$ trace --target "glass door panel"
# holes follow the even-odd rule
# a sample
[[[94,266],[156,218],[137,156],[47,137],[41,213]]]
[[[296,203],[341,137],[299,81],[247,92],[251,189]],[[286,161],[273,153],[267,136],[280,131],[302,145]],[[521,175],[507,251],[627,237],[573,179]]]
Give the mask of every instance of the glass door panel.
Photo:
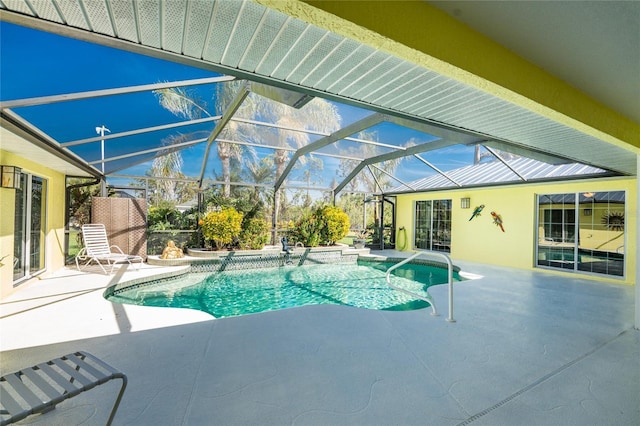
[[[431,201],[417,201],[416,204],[415,227],[415,236],[414,247],[421,249],[431,249],[430,240],[431,242]]]
[[[538,196],[538,228],[537,265],[602,274],[620,276],[624,275],[625,221],[625,191],[606,191],[604,192],[587,192],[575,194],[547,194]]]
[[[580,237],[578,247],[578,270],[589,272],[621,276],[623,275],[625,234],[624,229],[625,205],[625,195],[623,191],[615,191],[611,192],[600,192],[580,194],[580,220],[579,231]]]
[[[415,225],[414,248],[439,251],[447,252],[451,252],[451,216],[452,200],[429,200],[427,201],[416,201],[415,208]]]
[[[46,211],[45,198],[46,192],[46,181],[41,178],[33,176],[31,183],[31,189],[30,236],[29,240],[30,256],[29,272],[33,274],[43,269],[45,265],[45,248],[44,244],[45,240],[45,229]]]
[[[433,240],[432,249],[438,251],[450,252],[451,248],[451,214],[452,200],[435,200],[433,204]]]
[[[46,196],[47,190],[47,181],[43,178],[23,173],[21,177],[21,183],[20,188],[15,190],[14,241],[13,274],[14,282],[30,277],[45,269]]]
[[[15,189],[15,201],[14,224],[14,243],[13,266],[13,281],[23,278],[26,274],[26,267],[27,263],[26,254],[26,227],[27,223],[26,219],[27,203],[27,175],[22,173],[20,188]]]
[[[538,196],[538,231],[537,264],[543,266],[550,266],[565,269],[575,269],[575,230],[576,226],[575,215],[575,194],[546,194]]]

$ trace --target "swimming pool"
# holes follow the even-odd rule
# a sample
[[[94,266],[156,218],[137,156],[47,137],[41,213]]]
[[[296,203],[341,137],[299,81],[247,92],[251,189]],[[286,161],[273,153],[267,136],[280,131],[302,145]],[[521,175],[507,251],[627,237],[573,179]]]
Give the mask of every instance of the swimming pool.
[[[190,273],[184,277],[147,286],[135,286],[114,290],[107,293],[107,299],[112,302],[147,306],[185,308],[201,310],[219,318],[229,317],[316,304],[334,304],[381,310],[410,310],[428,307],[428,303],[405,294],[389,287],[386,282],[386,271],[394,262],[360,261],[356,264],[329,264],[241,270],[210,273]],[[393,271],[391,278],[393,285],[425,296],[430,286],[447,282],[447,269],[425,264],[407,264]],[[455,273],[454,280],[460,281],[459,275]]]

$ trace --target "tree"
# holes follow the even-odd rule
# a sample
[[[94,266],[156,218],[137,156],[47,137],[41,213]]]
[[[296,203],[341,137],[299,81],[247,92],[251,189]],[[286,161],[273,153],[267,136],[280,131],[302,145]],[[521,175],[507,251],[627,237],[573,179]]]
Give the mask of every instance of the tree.
[[[237,144],[235,144],[221,141],[217,140],[217,150],[218,156],[221,162],[223,183],[225,182],[223,189],[224,196],[229,197],[231,192],[231,160],[234,159],[239,162],[243,161],[244,157],[247,153],[255,162],[255,155],[253,151],[247,147]],[[220,115],[224,114],[245,83],[240,80],[236,80],[218,85],[216,89],[216,113]],[[237,123],[233,121],[229,121],[221,134],[224,138],[233,140],[238,136],[237,127]]]
[[[401,163],[403,158],[394,159],[382,162],[373,167],[366,168],[356,175],[345,187],[345,192],[367,191],[369,193],[374,193],[392,186],[393,182],[388,174],[393,175]],[[353,223],[361,223],[362,219],[355,221],[352,219],[356,216],[364,217],[364,202],[361,194],[345,195],[340,198],[343,200],[341,206],[347,211],[351,218]],[[374,157],[383,153],[379,146],[364,143],[359,146],[357,150],[353,148],[343,153],[348,156],[364,158]],[[340,163],[339,171],[339,175],[343,178],[347,177],[355,167],[359,165],[360,161],[356,160],[343,159]],[[378,141],[378,136],[377,132],[363,131],[356,136],[360,139]],[[373,217],[378,219],[379,215],[378,203],[373,203],[374,210]],[[358,199],[361,205],[357,214],[352,203]],[[407,147],[415,145],[415,141],[411,139],[402,146]],[[381,169],[388,173],[381,172]],[[365,227],[369,224],[364,223]]]
[[[183,161],[180,150],[170,148],[174,145],[197,138],[197,133],[171,135],[163,140],[162,144],[168,148],[159,152],[153,161],[150,172],[151,176],[171,179],[161,179],[156,183],[156,187],[161,193],[155,197],[157,201],[162,200],[176,202],[186,201],[194,196],[192,185],[172,180],[172,178],[186,178],[182,171]],[[210,116],[195,92],[175,87],[171,88],[160,89],[153,91],[162,107],[179,117],[191,120],[200,118],[204,115]]]
[[[342,209],[349,217],[351,225],[356,229],[364,229],[366,226],[364,215],[364,195],[360,193],[350,193],[343,191],[335,204]]]
[[[198,97],[196,92],[174,87],[154,91],[163,107],[177,116],[191,120],[211,115],[206,108],[206,103]],[[225,197],[229,197],[231,192],[231,161],[236,160],[242,164],[244,157],[248,153],[252,155],[253,151],[249,148],[225,142],[217,141],[217,152],[220,159],[222,168],[222,178],[224,182],[223,193]],[[219,115],[223,114],[235,96],[240,86],[240,82],[231,82],[226,85],[223,83],[216,86],[215,111]],[[180,136],[184,139],[191,140],[196,138],[195,133]],[[228,122],[227,127],[234,125]],[[167,159],[168,164],[172,161]],[[174,154],[180,156],[179,152]]]
[[[79,227],[84,224],[89,223],[91,206],[91,197],[98,196],[100,192],[100,188],[99,184],[87,185],[82,185],[90,181],[84,178],[69,178],[67,181],[67,187],[70,188],[68,212],[70,222],[70,225]]]
[[[276,108],[271,109],[277,124],[290,127],[318,131],[325,133],[332,133],[340,128],[341,118],[335,106],[324,99],[316,98],[304,107],[298,110],[283,104],[277,104]],[[278,129],[278,146],[283,147],[294,146],[297,150],[310,142],[309,134],[300,132]],[[274,161],[276,168],[276,180],[280,179],[289,159],[288,151],[283,149],[277,149],[274,156]],[[273,223],[277,223],[281,192],[277,190],[274,196],[274,202]],[[307,161],[305,157],[300,157],[301,162]]]
[[[279,127],[260,127],[254,124],[236,121],[230,121],[223,134],[230,139],[275,147],[273,158],[276,181],[281,177],[290,158],[289,153],[291,148],[298,149],[310,143],[310,133],[288,129],[298,129],[328,133],[332,133],[340,128],[341,118],[335,105],[321,98],[316,98],[301,108],[297,109],[251,92],[237,110],[235,116],[244,118],[248,120],[258,120],[276,124]],[[226,108],[241,88],[241,82],[233,82],[224,84],[218,97],[224,101],[220,104]],[[274,204],[272,223],[277,223],[281,200],[281,191],[276,191],[274,195]],[[307,158],[300,158],[301,163]]]
[[[262,185],[269,181],[273,175],[273,158],[267,157],[258,162],[253,162],[247,163],[247,180],[255,184],[252,188],[252,200],[257,203],[260,202],[266,202],[269,194]]]
[[[372,193],[388,188],[392,186],[391,178],[385,173],[379,170],[374,167],[370,167],[361,171],[347,184],[347,188],[353,191],[358,190],[365,190]],[[368,158],[383,154],[379,146],[362,143],[357,150],[353,148],[342,153],[346,156],[355,156],[363,158]],[[359,160],[342,159],[340,163],[339,175],[344,178],[349,175],[354,168],[360,164]],[[392,176],[404,158],[402,157],[382,162],[376,165],[379,168],[384,170]],[[356,138],[378,142],[378,136],[377,132],[361,131]],[[402,146],[409,147],[415,145],[415,143],[412,139]]]
[[[210,116],[206,109],[205,104],[197,95],[195,91],[189,91],[180,87],[173,87],[169,88],[158,89],[153,91],[154,95],[158,98],[160,105],[178,117],[186,118],[190,120],[203,117],[203,115]]]
[[[273,156],[273,166],[275,170],[275,181],[281,177],[290,158],[289,151],[307,145],[311,140],[308,131],[331,133],[340,128],[341,118],[335,105],[321,98],[316,98],[301,108],[297,109],[254,93],[249,93],[234,113],[234,117],[273,123],[278,127],[267,127],[233,119],[229,120],[220,135],[221,139],[271,146],[275,149]],[[163,106],[175,114],[187,117],[191,114],[194,118],[207,112],[200,101],[184,90],[172,89],[164,89],[158,92]],[[255,152],[239,144],[217,141],[218,155],[222,165],[222,177],[225,183],[223,195],[230,196],[231,161],[235,160],[249,164],[255,161]],[[216,114],[224,114],[238,94],[244,89],[245,82],[237,80],[220,84],[216,89]],[[278,212],[280,207],[281,191],[274,193],[273,223],[277,223]],[[299,159],[302,164],[308,159],[303,157]]]
[[[168,150],[168,153],[161,153],[153,159],[150,173],[152,177],[171,178],[184,178],[185,176],[181,171],[183,163],[182,157],[179,151],[175,150]],[[175,203],[180,201],[177,191],[179,182],[174,181],[170,179],[159,179],[156,183],[156,189],[160,192],[156,196],[156,201],[169,201]],[[184,135],[174,136],[173,135],[162,140],[163,146],[170,146],[175,143],[180,139],[183,139]]]

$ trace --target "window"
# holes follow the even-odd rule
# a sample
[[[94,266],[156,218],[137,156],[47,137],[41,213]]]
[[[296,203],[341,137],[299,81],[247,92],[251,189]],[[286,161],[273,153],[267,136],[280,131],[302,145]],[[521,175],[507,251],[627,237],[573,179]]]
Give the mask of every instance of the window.
[[[451,250],[451,214],[452,200],[430,200],[426,201],[416,201],[415,205],[414,248],[448,252]]]
[[[45,266],[45,240],[46,218],[46,203],[47,181],[43,178],[24,173],[21,176],[21,189],[16,189],[15,196],[14,240],[13,277],[14,282],[28,278],[44,270]]]
[[[538,195],[538,229],[537,264],[541,266],[617,276],[624,276],[625,220],[625,191],[606,191],[563,194]]]
[[[572,206],[570,209],[555,209],[551,208],[544,211],[544,226],[545,236],[548,240],[569,243],[573,243],[575,240],[575,210]]]

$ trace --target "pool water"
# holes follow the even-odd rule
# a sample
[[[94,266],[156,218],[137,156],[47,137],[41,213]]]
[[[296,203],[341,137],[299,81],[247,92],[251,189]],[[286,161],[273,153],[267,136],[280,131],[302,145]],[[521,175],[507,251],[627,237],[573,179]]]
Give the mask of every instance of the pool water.
[[[358,261],[358,264],[330,264],[230,271],[202,274],[189,274],[187,278],[144,287],[118,290],[107,298],[113,302],[149,306],[187,308],[200,310],[219,318],[236,316],[287,308],[319,304],[334,304],[381,310],[410,310],[428,307],[428,303],[393,289],[386,284],[386,270],[394,263]],[[394,285],[426,296],[428,286],[447,283],[447,270],[432,266],[416,264],[408,264],[392,272],[391,279]],[[456,273],[453,279],[460,280]]]

